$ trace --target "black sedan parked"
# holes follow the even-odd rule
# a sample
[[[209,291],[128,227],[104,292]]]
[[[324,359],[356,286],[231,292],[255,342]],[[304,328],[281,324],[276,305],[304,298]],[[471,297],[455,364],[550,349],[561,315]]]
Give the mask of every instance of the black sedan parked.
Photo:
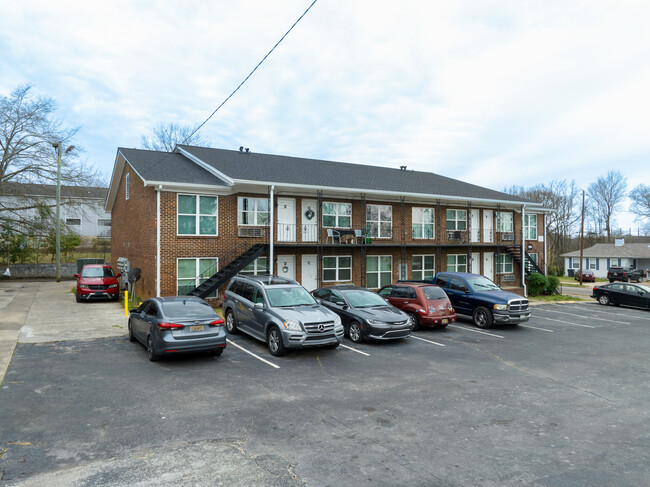
[[[311,293],[319,300],[321,304],[339,315],[345,330],[345,334],[355,343],[359,343],[367,339],[384,340],[403,338],[411,335],[412,325],[407,315],[398,309],[389,304],[377,294],[365,288],[347,285],[318,288]]]
[[[625,305],[645,308],[650,310],[650,287],[636,284],[620,283],[612,283],[605,285],[594,287],[592,293],[592,297],[598,300],[599,304],[606,305],[610,304],[619,305]]]
[[[128,330],[130,342],[140,341],[147,349],[148,357],[152,362],[158,360],[161,356],[187,352],[206,352],[216,355],[220,355],[226,347],[226,333],[224,327],[224,322],[209,304],[200,298],[191,296],[178,296],[174,297],[157,297],[145,301],[137,308],[129,310]]]

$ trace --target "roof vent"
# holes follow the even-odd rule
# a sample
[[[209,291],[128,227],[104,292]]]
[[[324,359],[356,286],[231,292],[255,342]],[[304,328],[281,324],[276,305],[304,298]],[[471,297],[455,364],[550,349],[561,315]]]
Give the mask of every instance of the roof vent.
[[[249,148],[245,148],[245,152],[248,153],[249,152]]]
[[[244,147],[242,146],[240,146],[239,151],[242,152],[243,152]]]
[[[405,164],[404,166],[400,166],[400,171],[406,171],[407,167]]]

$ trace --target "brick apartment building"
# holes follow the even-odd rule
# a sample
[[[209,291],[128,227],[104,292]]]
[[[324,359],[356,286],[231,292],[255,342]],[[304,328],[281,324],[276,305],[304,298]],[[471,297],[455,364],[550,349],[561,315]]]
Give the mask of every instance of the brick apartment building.
[[[240,272],[254,274],[270,272],[296,279],[309,289],[328,284],[352,283],[375,289],[398,279],[428,279],[442,269],[482,273],[504,287],[524,292],[525,276],[532,268],[545,270],[545,209],[535,202],[435,174],[408,170],[254,153],[247,150],[234,151],[179,145],[173,153],[118,148],[105,208],[112,213],[111,249],[113,266],[121,256],[142,270],[137,293],[143,298],[159,295],[185,294],[259,243],[255,260],[247,263]],[[219,298],[223,286],[207,295]]]

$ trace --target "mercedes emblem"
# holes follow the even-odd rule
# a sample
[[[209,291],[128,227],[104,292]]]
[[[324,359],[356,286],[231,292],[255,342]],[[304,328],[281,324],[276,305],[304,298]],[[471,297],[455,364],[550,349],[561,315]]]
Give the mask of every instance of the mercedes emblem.
[[[326,327],[322,324],[319,324],[318,327],[319,332],[324,332],[325,328]]]

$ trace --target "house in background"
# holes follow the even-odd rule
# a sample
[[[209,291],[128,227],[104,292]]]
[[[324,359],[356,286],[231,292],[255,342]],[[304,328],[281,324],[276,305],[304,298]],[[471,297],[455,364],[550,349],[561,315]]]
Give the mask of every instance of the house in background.
[[[67,228],[82,237],[82,241],[89,243],[96,237],[110,238],[111,228],[111,214],[104,209],[108,188],[98,187],[66,186],[61,185],[61,219]],[[2,184],[2,192],[0,196],[0,211],[7,208],[34,206],[41,203],[52,208],[52,221],[54,222],[56,199],[56,185],[14,183],[10,182]],[[33,208],[18,211],[14,216],[26,220],[37,217],[37,210]]]
[[[583,266],[580,265],[580,251],[578,250],[562,254],[565,260],[565,269],[574,271],[581,268],[587,269],[591,269],[596,277],[606,278],[608,270],[611,266],[624,267],[630,267],[650,271],[650,243],[625,243],[624,239],[617,239],[617,242],[612,244],[600,243],[583,250]]]
[[[322,285],[350,283],[375,289],[399,279],[431,279],[437,271],[468,271],[484,274],[502,286],[524,293],[526,272],[546,268],[545,220],[546,208],[521,198],[435,174],[408,170],[256,153],[179,145],[173,153],[118,148],[105,209],[112,214],[112,262],[128,260],[130,267],[142,269],[137,293],[142,297],[194,293],[206,297],[218,297],[228,279],[237,272],[256,274],[267,272],[296,279],[310,290]]]

